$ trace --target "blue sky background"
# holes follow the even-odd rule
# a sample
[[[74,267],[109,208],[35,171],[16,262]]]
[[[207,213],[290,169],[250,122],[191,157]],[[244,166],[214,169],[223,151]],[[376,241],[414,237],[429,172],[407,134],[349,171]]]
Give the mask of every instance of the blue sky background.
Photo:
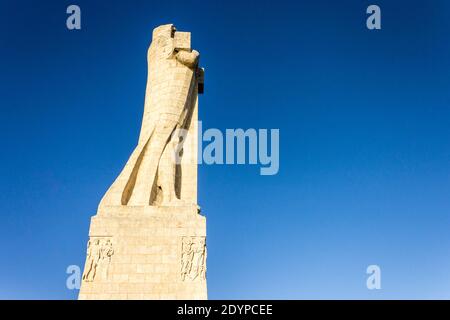
[[[67,265],[84,263],[89,224],[101,198],[123,166],[138,140],[146,79],[146,52],[154,26],[172,21],[179,29],[193,32],[193,46],[202,53],[201,64],[206,70],[206,90],[200,101],[200,116],[204,128],[280,128],[280,170],[277,176],[259,176],[259,166],[199,166],[199,202],[208,220],[208,286],[210,298],[343,299],[450,298],[450,5],[449,1],[282,1],[39,1],[1,1],[0,6],[0,117],[1,146],[0,171],[0,298],[39,299],[75,299],[78,292],[65,289]],[[382,31],[368,31],[365,25],[367,5],[377,3],[382,9]],[[68,31],[65,26],[67,5],[78,4],[82,11],[82,31]],[[372,263],[382,267],[382,290],[369,291],[366,287],[366,267]]]

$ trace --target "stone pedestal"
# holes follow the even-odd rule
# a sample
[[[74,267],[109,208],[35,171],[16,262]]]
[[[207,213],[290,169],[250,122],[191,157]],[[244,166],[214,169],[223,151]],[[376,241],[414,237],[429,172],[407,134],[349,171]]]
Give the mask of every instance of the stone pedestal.
[[[79,299],[207,299],[206,278],[206,218],[198,213],[197,205],[191,206],[147,206],[143,207],[121,206],[114,206],[106,208],[91,219],[87,257]]]

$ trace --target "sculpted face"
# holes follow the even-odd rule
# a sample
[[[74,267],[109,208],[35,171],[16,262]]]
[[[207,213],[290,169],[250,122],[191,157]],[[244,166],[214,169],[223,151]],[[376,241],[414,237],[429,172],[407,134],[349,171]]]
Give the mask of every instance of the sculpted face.
[[[191,239],[189,238],[185,239],[184,240],[184,249],[187,250],[191,250],[192,248],[193,243]]]
[[[163,58],[167,58],[171,56],[175,49],[174,44],[174,39],[175,27],[172,25],[165,25],[154,29],[153,34],[152,45],[156,49],[157,55]]]
[[[174,49],[173,41],[171,38],[161,37],[159,38],[158,39],[157,44],[162,56],[164,57],[168,57],[173,53]]]

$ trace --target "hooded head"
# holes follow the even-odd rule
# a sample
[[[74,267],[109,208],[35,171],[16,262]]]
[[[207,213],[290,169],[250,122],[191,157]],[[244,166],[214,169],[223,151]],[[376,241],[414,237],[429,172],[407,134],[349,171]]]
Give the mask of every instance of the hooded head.
[[[151,48],[150,46],[151,51],[155,52],[157,57],[162,58],[168,58],[173,52],[175,48],[174,45],[174,34],[176,30],[173,24],[166,24],[155,28],[153,31]]]
[[[175,26],[172,24],[166,24],[164,25],[159,26],[155,28],[154,28],[152,36],[153,41],[155,40],[159,37],[164,37],[169,38],[173,37],[174,33],[176,30]]]

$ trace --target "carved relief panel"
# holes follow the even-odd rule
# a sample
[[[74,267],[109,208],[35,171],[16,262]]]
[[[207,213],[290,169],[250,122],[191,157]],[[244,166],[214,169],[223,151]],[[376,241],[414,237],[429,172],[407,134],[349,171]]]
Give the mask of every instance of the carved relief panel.
[[[207,256],[206,245],[206,237],[193,237],[188,236],[182,237],[181,244],[181,281],[202,281],[206,280],[206,260]]]
[[[99,279],[104,280],[108,279],[109,268],[114,251],[112,241],[112,237],[98,237],[94,236],[89,239],[87,246],[87,256],[86,263],[82,280],[90,283]]]

